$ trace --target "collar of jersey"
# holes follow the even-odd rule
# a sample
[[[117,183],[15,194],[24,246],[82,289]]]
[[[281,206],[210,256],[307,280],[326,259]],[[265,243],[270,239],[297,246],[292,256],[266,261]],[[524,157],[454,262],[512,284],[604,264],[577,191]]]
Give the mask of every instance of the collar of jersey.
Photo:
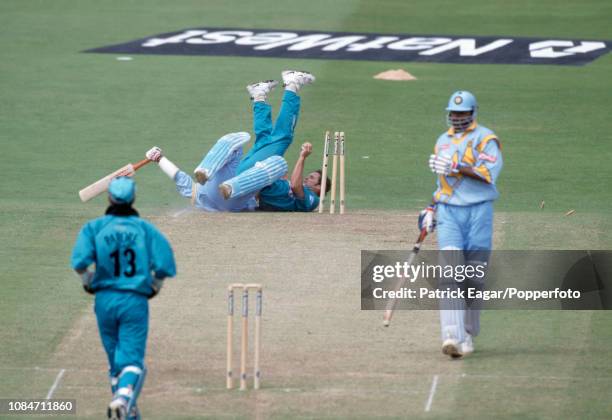
[[[456,144],[460,144],[469,134],[470,133],[476,129],[478,125],[476,121],[474,121],[465,131],[461,137],[460,138],[456,138],[454,137],[455,131],[454,127],[450,127],[448,131],[447,132],[448,136],[452,137],[451,141]]]

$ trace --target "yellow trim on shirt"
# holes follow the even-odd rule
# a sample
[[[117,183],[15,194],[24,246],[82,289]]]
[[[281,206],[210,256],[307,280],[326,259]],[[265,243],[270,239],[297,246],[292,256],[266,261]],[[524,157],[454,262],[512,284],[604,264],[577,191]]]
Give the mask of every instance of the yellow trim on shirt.
[[[440,188],[437,194],[437,199],[439,199],[441,195],[451,196],[453,192],[453,189],[451,185],[447,181],[445,176],[440,176]]]
[[[494,140],[496,141],[499,148],[501,149],[501,145],[496,135],[492,134],[494,135],[489,135],[484,138],[479,144],[477,147],[478,152],[481,153],[483,152],[486,146],[489,141]]]
[[[466,146],[465,152],[463,157],[462,159],[462,163],[465,163],[471,166],[475,163],[475,159],[473,154],[472,145],[472,141],[470,140]]]
[[[477,126],[476,122],[473,122],[466,130],[459,139],[453,136],[451,140],[455,145],[461,144],[468,136]],[[454,128],[453,131],[454,133]]]
[[[489,171],[484,164],[483,164],[476,167],[474,167],[473,170],[487,181],[487,183],[491,183],[492,179]]]
[[[449,199],[453,192],[453,188],[448,182],[445,175],[440,175],[439,178],[440,183],[440,187],[435,196],[435,201],[438,202],[440,201],[442,194],[447,196],[446,202]],[[452,156],[452,161],[456,163],[458,162],[458,151]],[[459,173],[449,175],[460,179],[463,175]]]

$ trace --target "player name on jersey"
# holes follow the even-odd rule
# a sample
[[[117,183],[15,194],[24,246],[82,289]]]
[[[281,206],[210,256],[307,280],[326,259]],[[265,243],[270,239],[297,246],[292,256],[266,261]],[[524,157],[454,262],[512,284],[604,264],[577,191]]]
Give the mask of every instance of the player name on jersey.
[[[513,37],[485,37],[433,35],[387,34],[275,30],[261,30],[233,28],[198,28],[157,35],[120,44],[91,49],[84,52],[106,53],[235,56],[362,60],[497,64],[536,64],[583,65],[592,61],[610,50],[611,41],[552,39]]]

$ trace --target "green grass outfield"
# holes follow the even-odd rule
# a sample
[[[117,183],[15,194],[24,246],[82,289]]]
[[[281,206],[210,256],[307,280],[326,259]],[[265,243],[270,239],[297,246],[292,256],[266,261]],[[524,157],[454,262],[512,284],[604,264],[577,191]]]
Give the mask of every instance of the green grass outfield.
[[[585,67],[452,64],[269,59],[236,57],[138,56],[126,63],[109,54],[84,54],[80,51],[180,29],[202,26],[403,33],[528,36],[612,40],[612,4],[607,0],[573,1],[447,1],[219,1],[57,1],[4,0],[0,4],[0,165],[3,175],[0,191],[1,282],[0,313],[0,397],[34,397],[46,392],[51,381],[36,380],[28,369],[21,375],[4,375],[2,368],[44,366],[77,315],[89,304],[67,265],[75,234],[83,221],[102,213],[103,199],[82,205],[75,194],[79,189],[129,161],[138,161],[149,147],[159,144],[179,167],[190,171],[219,136],[229,131],[251,130],[251,116],[244,86],[250,82],[275,77],[285,68],[305,68],[317,74],[317,83],[305,90],[296,141],[313,141],[316,150],[306,169],[319,168],[323,130],[343,129],[347,134],[347,205],[352,209],[404,210],[412,214],[429,201],[434,181],[426,162],[437,135],[445,129],[444,108],[449,94],[458,88],[474,91],[481,105],[479,121],[497,132],[503,144],[505,167],[498,185],[502,195],[495,209],[508,215],[503,245],[507,249],[537,249],[612,248],[612,196],[612,119],[610,115],[612,55],[608,54]],[[588,315],[589,338],[584,346],[586,370],[567,373],[584,378],[562,390],[568,417],[609,416],[611,408],[598,387],[611,388],[612,315],[603,312]],[[513,316],[492,315],[486,320],[491,331],[532,324],[543,342],[570,341],[574,330],[586,324],[581,316],[525,314]],[[143,214],[162,214],[185,205],[163,173],[153,168],[145,168],[138,176],[138,207]],[[374,73],[401,66],[419,78],[416,82],[396,83],[372,80]],[[546,416],[546,401],[533,401],[518,390],[510,397],[515,404],[531,400],[523,417]],[[517,342],[494,332],[482,339],[486,350],[503,345],[510,354]],[[470,416],[470,406],[456,401],[457,415]],[[541,363],[555,370],[562,356]],[[294,145],[286,155],[293,164],[298,148]],[[572,217],[562,217],[569,208],[577,211]],[[271,104],[280,102],[280,93],[274,93]]]

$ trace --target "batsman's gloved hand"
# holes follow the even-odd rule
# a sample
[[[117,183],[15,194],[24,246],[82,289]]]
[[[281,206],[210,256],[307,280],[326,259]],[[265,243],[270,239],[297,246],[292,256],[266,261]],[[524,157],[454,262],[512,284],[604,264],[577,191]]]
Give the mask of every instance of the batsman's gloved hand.
[[[429,160],[429,166],[432,171],[433,172],[439,175],[444,175],[446,176],[458,173],[459,171],[459,167],[458,163],[451,161],[453,160],[443,156],[432,154]]]
[[[156,146],[146,152],[145,157],[151,161],[159,163],[160,159],[163,157],[163,153],[162,149]]]
[[[89,294],[94,295],[95,293],[92,288],[88,285],[85,285],[84,283],[83,287],[84,291],[88,293]]]
[[[435,230],[437,222],[435,216],[435,208],[432,204],[419,213],[418,222],[418,227],[421,232],[424,228],[429,234]]]

